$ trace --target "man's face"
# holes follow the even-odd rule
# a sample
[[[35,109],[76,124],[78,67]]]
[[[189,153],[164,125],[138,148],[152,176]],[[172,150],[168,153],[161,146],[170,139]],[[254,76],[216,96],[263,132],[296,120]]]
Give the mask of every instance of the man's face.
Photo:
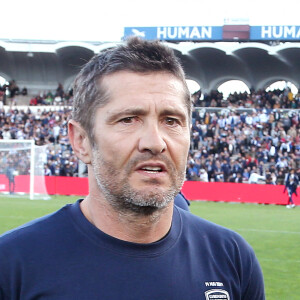
[[[110,101],[104,106],[98,109],[95,116],[94,135],[95,139],[92,154],[92,166],[99,191],[112,205],[118,209],[148,214],[167,205],[179,191],[184,181],[186,164],[189,147],[190,135],[188,111],[185,102],[183,85],[177,78],[169,74],[163,73],[139,74],[122,71],[105,77],[101,83],[107,89]]]

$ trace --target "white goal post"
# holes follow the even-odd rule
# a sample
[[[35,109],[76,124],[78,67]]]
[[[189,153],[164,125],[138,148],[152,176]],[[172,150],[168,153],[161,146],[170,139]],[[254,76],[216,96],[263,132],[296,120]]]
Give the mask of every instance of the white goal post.
[[[46,189],[44,171],[44,166],[47,162],[46,146],[36,146],[33,139],[31,140],[18,140],[13,139],[9,140],[0,140],[0,176],[1,180],[0,187],[0,192],[5,194],[20,195],[29,194],[29,199],[50,199]]]

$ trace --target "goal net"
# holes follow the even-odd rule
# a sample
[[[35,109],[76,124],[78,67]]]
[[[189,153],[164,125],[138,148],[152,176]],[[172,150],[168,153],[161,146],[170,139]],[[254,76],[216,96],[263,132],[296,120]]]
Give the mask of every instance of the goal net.
[[[36,199],[42,199],[46,200],[50,198],[47,192],[44,173],[44,167],[47,162],[46,146],[37,146],[34,144],[34,140],[0,140],[0,191],[2,194],[19,195],[24,195],[29,194],[29,198],[33,200]]]

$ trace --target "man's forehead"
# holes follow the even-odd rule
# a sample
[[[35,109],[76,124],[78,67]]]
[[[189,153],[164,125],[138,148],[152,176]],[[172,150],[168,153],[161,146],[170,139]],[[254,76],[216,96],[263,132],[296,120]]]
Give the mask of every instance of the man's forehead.
[[[106,76],[101,79],[101,84],[109,99],[108,103],[115,98],[120,98],[124,99],[129,98],[133,100],[140,101],[141,103],[149,97],[157,95],[161,97],[161,101],[168,100],[173,100],[185,102],[186,100],[186,95],[183,83],[177,78],[171,74],[161,72],[157,72],[144,74],[121,71]]]
[[[147,86],[151,86],[159,83],[161,86],[166,85],[183,89],[184,85],[181,79],[172,74],[168,72],[161,71],[157,71],[144,73],[130,71],[126,70],[121,70],[123,71],[118,71],[110,74],[104,75],[101,79],[101,83],[108,87],[112,85],[121,86],[125,84],[128,88],[127,83],[131,83],[132,85],[140,83],[147,82]]]

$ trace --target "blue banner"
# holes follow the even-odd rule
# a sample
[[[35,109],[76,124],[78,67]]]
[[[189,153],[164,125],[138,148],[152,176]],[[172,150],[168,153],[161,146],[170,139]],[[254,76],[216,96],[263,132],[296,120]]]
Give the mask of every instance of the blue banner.
[[[274,40],[293,41],[300,40],[300,26],[293,25],[295,26],[251,26],[250,29],[250,40]]]
[[[218,41],[222,40],[222,27],[212,26],[174,26],[170,27],[164,26],[166,27],[124,27],[124,38],[131,36],[138,36],[148,40],[152,40],[177,41]]]

